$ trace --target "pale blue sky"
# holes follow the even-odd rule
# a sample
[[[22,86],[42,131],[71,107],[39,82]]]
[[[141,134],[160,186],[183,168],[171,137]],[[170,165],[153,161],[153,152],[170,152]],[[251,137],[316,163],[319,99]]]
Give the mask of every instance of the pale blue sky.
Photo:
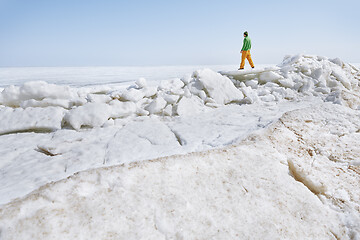
[[[247,30],[252,40],[252,54],[255,64],[266,63],[280,63],[286,54],[306,53],[331,57],[338,57],[348,62],[360,62],[360,32],[359,28],[360,18],[360,1],[305,0],[299,1],[254,1],[224,0],[220,1],[206,0],[183,0],[179,1],[163,0],[148,1],[142,0],[123,1],[119,0],[0,0],[0,66],[86,66],[175,65],[238,64],[243,37],[243,32]]]

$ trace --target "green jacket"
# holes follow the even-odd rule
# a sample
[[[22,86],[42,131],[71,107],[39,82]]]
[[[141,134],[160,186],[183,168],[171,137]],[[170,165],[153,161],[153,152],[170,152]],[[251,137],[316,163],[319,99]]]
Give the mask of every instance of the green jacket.
[[[241,50],[242,51],[247,51],[251,49],[251,40],[248,36],[244,38],[243,42],[243,46]]]

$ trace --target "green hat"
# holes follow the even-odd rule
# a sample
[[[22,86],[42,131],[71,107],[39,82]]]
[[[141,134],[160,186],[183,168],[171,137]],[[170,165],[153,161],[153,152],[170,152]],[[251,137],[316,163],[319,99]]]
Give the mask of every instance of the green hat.
[[[248,36],[248,32],[246,31],[245,30],[244,35]]]

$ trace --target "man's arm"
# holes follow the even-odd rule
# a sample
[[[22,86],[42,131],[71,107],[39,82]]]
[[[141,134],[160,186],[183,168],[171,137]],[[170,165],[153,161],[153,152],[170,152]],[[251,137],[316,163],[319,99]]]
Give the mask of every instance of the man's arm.
[[[241,54],[244,50],[245,44],[245,39],[244,37],[243,44],[242,48],[240,52]]]

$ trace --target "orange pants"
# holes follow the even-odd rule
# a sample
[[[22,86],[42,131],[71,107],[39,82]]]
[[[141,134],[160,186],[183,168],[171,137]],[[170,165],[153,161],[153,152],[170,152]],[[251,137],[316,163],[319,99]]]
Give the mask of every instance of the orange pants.
[[[250,50],[246,51],[242,51],[242,55],[241,60],[240,68],[243,69],[245,65],[245,60],[246,58],[253,69],[254,65],[251,57]]]

